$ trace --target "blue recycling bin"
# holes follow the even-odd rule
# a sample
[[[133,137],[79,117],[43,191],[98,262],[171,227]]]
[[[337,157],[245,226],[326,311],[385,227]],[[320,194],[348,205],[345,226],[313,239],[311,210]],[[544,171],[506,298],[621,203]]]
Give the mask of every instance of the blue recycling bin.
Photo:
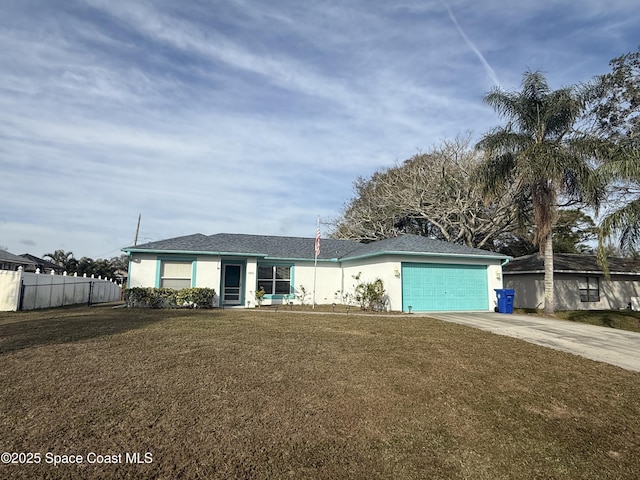
[[[498,313],[509,314],[513,314],[513,305],[515,293],[515,290],[511,289],[495,289],[497,297]]]

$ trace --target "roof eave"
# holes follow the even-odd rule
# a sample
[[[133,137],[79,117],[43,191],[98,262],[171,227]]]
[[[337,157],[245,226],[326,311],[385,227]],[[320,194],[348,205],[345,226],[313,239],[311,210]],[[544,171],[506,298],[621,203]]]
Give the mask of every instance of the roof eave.
[[[275,261],[289,261],[287,262],[295,261],[299,261],[312,262],[316,260],[313,257],[309,258],[299,257],[288,257],[268,256],[264,256],[262,260]],[[335,263],[341,261],[337,258],[332,258],[328,259],[324,258],[325,259],[318,258],[317,261],[319,263]]]
[[[185,250],[163,249],[151,249],[129,248],[124,248],[120,250],[126,253],[139,253],[162,254],[202,255],[217,256],[234,256],[251,257],[262,258],[266,257],[266,254],[256,253],[233,252],[213,251]]]
[[[340,261],[357,260],[385,255],[401,255],[406,256],[429,257],[449,257],[462,258],[483,259],[502,260],[511,259],[512,257],[504,255],[482,254],[471,254],[449,253],[421,252],[393,251],[382,251],[378,252],[353,256],[346,256],[341,258]]]

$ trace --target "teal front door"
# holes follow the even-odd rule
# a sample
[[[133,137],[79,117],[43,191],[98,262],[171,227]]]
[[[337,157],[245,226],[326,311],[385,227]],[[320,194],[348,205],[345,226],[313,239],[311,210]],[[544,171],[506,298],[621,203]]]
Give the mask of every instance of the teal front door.
[[[223,305],[242,305],[242,291],[243,283],[242,279],[243,275],[243,265],[239,264],[224,264],[222,284],[222,301]]]
[[[488,289],[487,266],[483,265],[420,264],[416,263],[402,263],[402,297],[403,311],[408,311],[410,306],[412,311],[454,311],[489,310],[489,294]]]

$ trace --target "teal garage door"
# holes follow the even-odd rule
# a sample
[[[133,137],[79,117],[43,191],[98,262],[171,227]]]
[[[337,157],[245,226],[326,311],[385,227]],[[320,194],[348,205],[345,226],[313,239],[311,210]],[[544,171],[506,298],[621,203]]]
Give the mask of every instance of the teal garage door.
[[[408,311],[408,306],[412,306],[412,311],[453,311],[476,310],[488,310],[489,306],[488,291],[487,266],[477,265],[423,264],[414,263],[402,263],[402,289],[403,311]]]

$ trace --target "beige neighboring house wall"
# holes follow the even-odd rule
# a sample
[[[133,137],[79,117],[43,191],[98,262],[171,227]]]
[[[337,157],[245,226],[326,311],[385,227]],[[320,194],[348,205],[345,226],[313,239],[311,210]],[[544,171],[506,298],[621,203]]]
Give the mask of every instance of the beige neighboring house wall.
[[[504,288],[515,290],[514,300],[514,308],[543,308],[544,304],[544,292],[543,277],[539,274],[529,274],[511,275],[504,273]],[[554,295],[557,297],[557,293]]]
[[[600,310],[628,308],[629,303],[635,304],[635,310],[640,307],[636,299],[640,299],[640,277],[633,276],[613,275],[610,280],[605,280],[604,276],[581,274],[555,274],[554,282],[555,310]],[[543,274],[515,275],[506,274],[505,279],[505,288],[515,289],[514,306],[517,308],[543,308],[544,304]],[[587,277],[598,278],[599,290],[599,301],[581,301],[580,292],[581,278]]]
[[[554,297],[556,310],[599,310],[628,308],[630,303],[634,309],[640,309],[640,261],[635,259],[614,257],[608,259],[610,278],[606,278],[594,255],[563,254],[554,254]],[[514,306],[517,308],[535,308],[539,309],[544,307],[544,259],[536,254],[514,259],[504,270],[505,288],[515,289]]]

